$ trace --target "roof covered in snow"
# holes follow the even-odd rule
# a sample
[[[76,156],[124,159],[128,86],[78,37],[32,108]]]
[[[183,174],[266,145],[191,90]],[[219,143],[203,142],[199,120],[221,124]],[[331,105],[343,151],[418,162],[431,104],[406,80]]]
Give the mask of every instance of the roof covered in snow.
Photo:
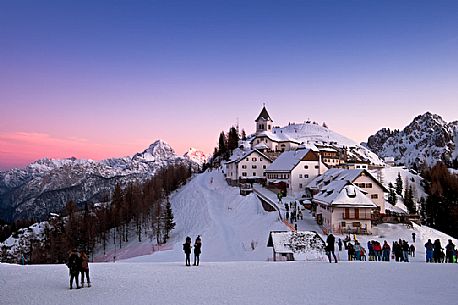
[[[285,254],[289,253],[294,254],[295,259],[306,260],[311,260],[318,259],[323,255],[324,243],[320,236],[316,232],[304,231],[299,231],[295,232],[289,231],[273,231],[269,233],[268,247],[273,247],[276,253]]]
[[[322,189],[326,185],[333,181],[341,180],[345,181],[354,182],[359,176],[364,175],[370,178],[381,187],[382,187],[385,192],[387,191],[385,187],[366,170],[364,169],[351,169],[331,168],[325,172],[321,175],[314,178],[307,186],[307,188],[312,189]]]
[[[375,208],[376,204],[370,199],[366,196],[366,192],[357,187],[347,180],[335,180],[326,185],[321,188],[319,193],[313,196],[313,200],[320,203],[331,206],[348,207],[362,207]]]
[[[253,149],[249,150],[239,150],[235,153],[233,153],[230,159],[230,161],[226,162],[226,164],[235,162],[236,163],[240,162],[240,161],[254,153],[256,153],[265,158],[269,161],[272,161],[271,158],[266,155],[257,149]]]
[[[292,150],[283,152],[266,170],[266,172],[289,172],[293,170],[297,165],[311,150],[309,149],[301,149],[297,150]]]

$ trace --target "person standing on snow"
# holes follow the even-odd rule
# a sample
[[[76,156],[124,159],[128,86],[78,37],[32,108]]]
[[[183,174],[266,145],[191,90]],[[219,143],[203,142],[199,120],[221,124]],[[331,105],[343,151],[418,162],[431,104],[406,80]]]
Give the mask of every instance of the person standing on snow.
[[[81,260],[77,253],[77,249],[73,249],[70,254],[68,259],[67,266],[69,268],[70,278],[70,289],[73,289],[73,280],[75,280],[76,285],[77,289],[78,289],[82,288],[79,286],[78,277],[81,267]]]
[[[91,287],[91,284],[89,274],[89,267],[88,263],[89,261],[88,257],[84,251],[82,251],[84,250],[80,251],[81,267],[81,287],[84,287],[84,277],[86,274],[87,287]]]
[[[201,248],[202,244],[200,235],[198,235],[195,242],[194,249],[194,266],[199,266],[199,259],[201,252]]]
[[[434,247],[431,241],[431,239],[428,239],[428,241],[425,245],[426,251],[426,262],[433,262],[433,249]]]
[[[183,245],[183,249],[185,253],[186,257],[186,266],[191,266],[190,261],[191,247],[191,238],[189,236],[185,238],[187,239]]]
[[[412,234],[412,239],[414,244],[415,243],[415,239],[416,235],[414,231]]]
[[[446,250],[446,262],[449,263],[453,263],[453,258],[455,251],[455,246],[450,238],[448,241],[448,243],[445,248]]]
[[[331,260],[331,253],[333,256],[336,264],[338,262],[335,254],[334,252],[335,236],[334,238],[333,234],[329,234],[327,238],[327,242],[326,251],[328,256],[329,262],[329,263],[333,262]]]

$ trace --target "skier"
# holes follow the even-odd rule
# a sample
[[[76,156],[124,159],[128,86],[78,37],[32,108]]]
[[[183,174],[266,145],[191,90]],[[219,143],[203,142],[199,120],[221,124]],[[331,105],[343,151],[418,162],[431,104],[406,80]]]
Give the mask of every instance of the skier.
[[[68,259],[67,266],[69,268],[70,278],[70,289],[73,289],[73,281],[74,279],[78,290],[82,287],[79,286],[78,280],[78,276],[81,268],[81,260],[77,253],[77,249],[73,249],[70,254]]]
[[[190,262],[191,247],[191,238],[189,236],[185,238],[187,239],[183,245],[183,249],[186,255],[186,266],[190,266],[191,265]]]
[[[91,287],[91,284],[89,274],[89,268],[88,261],[89,261],[88,257],[84,251],[82,250],[80,251],[81,265],[81,287],[84,287],[84,275],[86,275],[87,287]]]
[[[194,247],[194,266],[199,266],[199,259],[201,252],[201,248],[202,244],[200,235],[198,235],[195,242]]]
[[[336,264],[338,262],[336,256],[334,252],[334,248],[335,238],[332,233],[328,235],[327,240],[327,244],[326,251],[328,256],[329,262],[330,264],[331,262],[331,253],[333,256]]]

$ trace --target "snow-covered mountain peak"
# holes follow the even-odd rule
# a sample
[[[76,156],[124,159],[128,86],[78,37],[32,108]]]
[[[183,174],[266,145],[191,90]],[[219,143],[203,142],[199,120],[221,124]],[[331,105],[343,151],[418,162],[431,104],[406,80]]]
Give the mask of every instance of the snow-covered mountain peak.
[[[169,144],[162,140],[157,140],[141,153],[134,155],[132,159],[136,160],[140,159],[141,161],[152,162],[170,159],[176,156],[175,152]]]
[[[200,150],[196,149],[191,147],[183,156],[191,161],[195,162],[201,166],[206,162],[208,158],[205,154],[205,153]]]
[[[370,136],[367,143],[362,143],[381,157],[394,157],[396,164],[409,166],[433,165],[438,161],[442,161],[449,163],[457,157],[456,145],[458,130],[458,121],[448,123],[442,119],[439,115],[426,112],[426,113],[415,117],[412,122],[401,131],[384,128],[380,130],[374,135]]]

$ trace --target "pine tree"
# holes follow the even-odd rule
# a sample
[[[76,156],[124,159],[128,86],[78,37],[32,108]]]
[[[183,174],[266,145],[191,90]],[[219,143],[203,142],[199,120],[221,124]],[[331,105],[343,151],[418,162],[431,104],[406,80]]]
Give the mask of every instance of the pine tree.
[[[395,205],[397,201],[397,197],[396,192],[392,183],[390,182],[388,186],[389,188],[388,197],[388,201],[391,205]]]
[[[401,196],[402,195],[403,187],[403,183],[400,173],[398,173],[398,177],[396,178],[395,187],[397,195]]]
[[[244,142],[245,141],[247,140],[246,133],[244,129],[242,129],[241,134],[241,138]]]
[[[228,134],[227,147],[228,151],[231,152],[238,147],[238,143],[240,139],[236,128],[235,127],[231,127]]]
[[[414,214],[416,213],[416,209],[413,194],[413,190],[411,185],[407,182],[406,183],[404,194],[404,205],[407,207],[409,214]]]
[[[165,241],[169,238],[169,234],[175,227],[174,217],[170,202],[167,198],[166,204],[165,215],[165,228],[164,241]]]
[[[225,156],[227,151],[226,138],[224,131],[223,130],[220,134],[218,144],[218,153],[219,155],[224,157]]]

